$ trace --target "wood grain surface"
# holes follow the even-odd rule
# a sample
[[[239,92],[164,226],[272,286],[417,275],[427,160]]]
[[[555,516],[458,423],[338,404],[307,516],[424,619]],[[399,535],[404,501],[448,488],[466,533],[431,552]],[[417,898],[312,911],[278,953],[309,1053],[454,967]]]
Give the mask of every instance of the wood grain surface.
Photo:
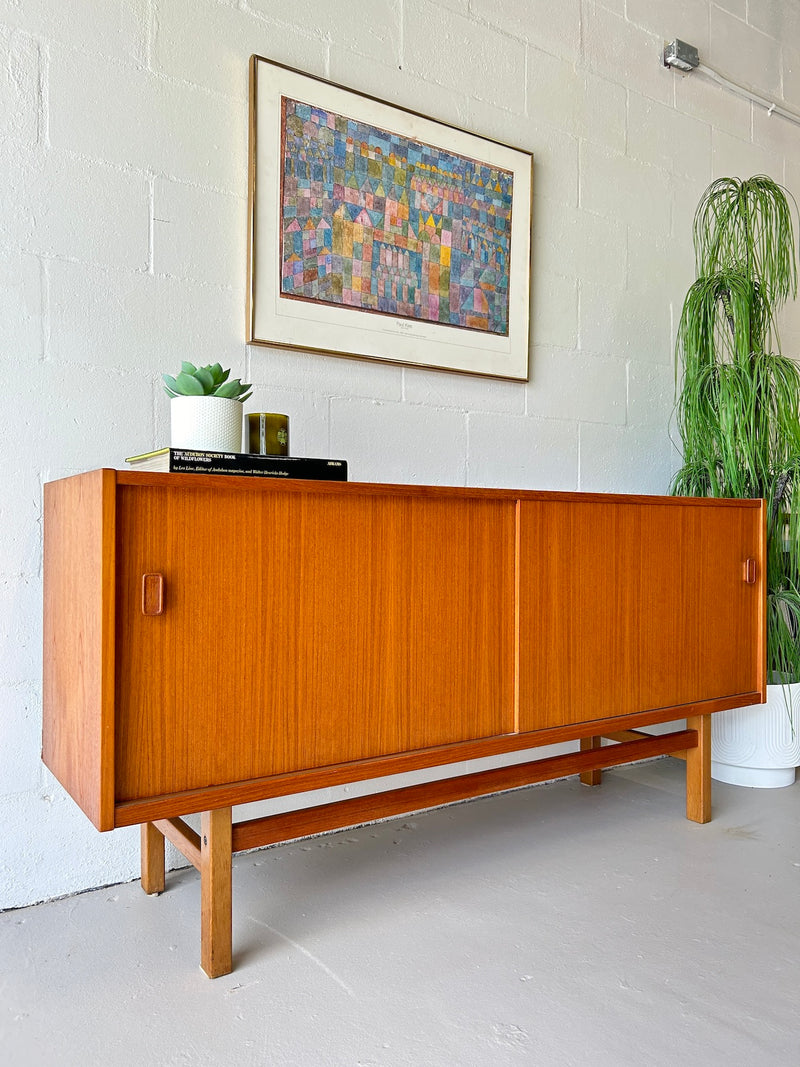
[[[200,850],[199,866],[201,877],[201,965],[206,974],[212,978],[230,973],[232,966],[232,820],[230,807],[218,810],[202,812],[201,819]]]
[[[691,729],[663,735],[638,739],[615,745],[586,749],[578,753],[570,753],[419,784],[289,812],[244,821],[233,825],[232,846],[234,852],[422,810],[466,799],[517,788],[526,785],[576,773],[583,774],[660,754],[691,751],[697,743],[697,734]]]
[[[114,530],[114,471],[95,471],[83,476],[46,484],[44,493],[43,690],[43,761],[98,828],[105,831],[114,827],[114,581],[115,559]]]
[[[662,723],[690,715],[707,716],[715,712],[759,703],[763,698],[758,691],[726,698],[595,722],[569,725],[526,734],[513,734],[437,747],[267,777],[233,781],[217,786],[179,793],[172,793],[119,803],[115,812],[116,826],[135,825],[145,821],[306,792],[311,790],[339,786],[390,775],[537,748],[544,745],[573,741],[618,727],[638,727]]]
[[[167,818],[253,800],[622,730],[757,702],[764,692],[764,511],[761,501],[723,501],[466,488],[268,481],[238,477],[99,471],[49,484],[45,496],[45,585],[44,760],[99,828]],[[145,609],[162,613],[143,615],[142,575],[157,575],[159,597],[145,597]],[[755,584],[745,582],[747,558],[757,560]],[[701,816],[708,800],[701,796],[691,804]]]
[[[514,503],[505,501],[448,499],[422,500],[373,493],[331,498],[309,490],[302,495],[232,491],[195,482],[191,489],[119,488],[117,500],[117,800],[123,801],[512,732],[514,728]],[[142,575],[152,571],[164,575],[164,614],[144,617],[140,609]]]
[[[742,565],[747,557],[759,558],[762,514],[754,509],[696,506],[686,500],[680,509],[664,504],[576,502],[521,502],[520,509],[520,730],[531,730],[614,717],[760,689],[763,681],[762,603],[764,583],[746,584]]]

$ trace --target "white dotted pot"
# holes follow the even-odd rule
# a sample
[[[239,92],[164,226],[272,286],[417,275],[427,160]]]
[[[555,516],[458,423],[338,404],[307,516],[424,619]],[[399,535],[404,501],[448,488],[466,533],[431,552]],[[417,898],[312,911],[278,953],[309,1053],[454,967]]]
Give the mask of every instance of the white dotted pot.
[[[792,785],[795,780],[795,769],[800,763],[800,682],[789,686],[767,685],[767,703],[712,714],[712,777],[717,780],[737,785],[765,788],[772,788]]]
[[[215,451],[242,452],[243,407],[239,400],[212,396],[180,396],[170,400],[171,427],[171,444],[173,448]]]

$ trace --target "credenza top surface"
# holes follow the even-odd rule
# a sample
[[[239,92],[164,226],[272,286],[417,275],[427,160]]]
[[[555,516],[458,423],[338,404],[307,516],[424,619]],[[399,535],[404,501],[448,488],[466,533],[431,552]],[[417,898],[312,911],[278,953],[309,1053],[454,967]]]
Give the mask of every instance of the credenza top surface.
[[[603,493],[572,491],[389,483],[349,482],[193,473],[175,473],[104,469],[104,473],[111,475],[118,486],[144,486],[194,489],[211,487],[271,493],[279,492],[342,495],[384,495],[426,498],[447,498],[507,500],[552,501],[579,503],[634,503],[674,506],[749,507],[760,508],[763,502],[759,499],[735,499],[680,497],[661,495]]]

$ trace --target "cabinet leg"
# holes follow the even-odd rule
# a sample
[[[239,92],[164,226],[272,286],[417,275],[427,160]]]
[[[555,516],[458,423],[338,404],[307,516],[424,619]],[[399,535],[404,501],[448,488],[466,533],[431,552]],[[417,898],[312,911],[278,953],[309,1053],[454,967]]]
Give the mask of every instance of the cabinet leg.
[[[229,807],[201,813],[201,848],[200,863],[201,885],[201,967],[211,979],[228,973],[232,970],[232,809]]]
[[[163,836],[153,823],[143,823],[141,827],[141,882],[144,892],[148,894],[161,894],[165,888],[165,844]]]
[[[696,731],[698,742],[696,747],[686,750],[686,813],[688,819],[700,823],[705,823],[711,820],[711,741],[710,714],[687,718],[687,728]]]
[[[602,780],[602,769],[593,769],[595,770],[585,771],[580,773],[580,780],[582,784],[590,786],[596,786],[601,784]],[[580,743],[580,752],[602,748],[602,738],[598,736],[581,738]]]

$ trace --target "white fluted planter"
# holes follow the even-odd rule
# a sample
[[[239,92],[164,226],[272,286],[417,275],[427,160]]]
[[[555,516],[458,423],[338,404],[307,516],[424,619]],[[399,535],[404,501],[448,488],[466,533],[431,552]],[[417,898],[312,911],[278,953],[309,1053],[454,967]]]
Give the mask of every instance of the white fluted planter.
[[[242,452],[242,441],[243,409],[240,400],[213,396],[180,396],[170,399],[171,428],[171,447],[177,448],[227,452]]]
[[[774,788],[792,785],[795,780],[795,769],[800,763],[800,682],[786,687],[792,706],[792,715],[790,720],[784,686],[772,685],[767,686],[767,703],[718,713],[711,716],[712,748],[711,775],[716,780],[737,785],[764,788]]]

